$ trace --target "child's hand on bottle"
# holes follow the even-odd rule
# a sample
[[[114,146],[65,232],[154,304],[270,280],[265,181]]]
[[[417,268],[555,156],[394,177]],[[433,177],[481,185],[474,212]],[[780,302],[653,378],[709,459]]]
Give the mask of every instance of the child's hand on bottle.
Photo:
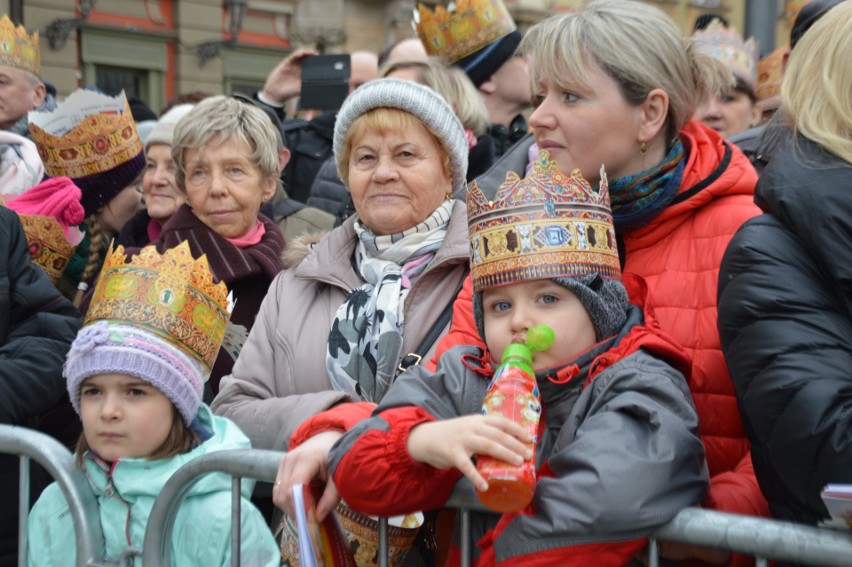
[[[441,469],[455,467],[480,490],[487,490],[488,484],[477,471],[471,457],[475,455],[487,455],[506,462],[519,465],[525,460],[532,458],[531,438],[522,426],[508,419],[498,416],[470,415],[452,419],[424,423],[415,427],[410,431],[407,443],[407,449],[413,460]]]

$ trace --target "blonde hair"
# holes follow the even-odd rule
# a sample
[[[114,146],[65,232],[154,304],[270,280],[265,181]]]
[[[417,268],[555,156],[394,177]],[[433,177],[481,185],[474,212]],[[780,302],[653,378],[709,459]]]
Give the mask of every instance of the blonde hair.
[[[175,175],[177,186],[184,192],[186,171],[184,162],[185,152],[191,149],[198,150],[209,144],[216,145],[229,141],[240,141],[248,145],[253,151],[249,159],[260,171],[262,176],[267,179],[279,177],[278,160],[278,150],[280,137],[266,113],[253,105],[241,102],[233,98],[220,95],[203,99],[179,121],[175,127],[172,145],[172,157],[175,164]]]
[[[782,106],[795,131],[820,145],[827,151],[852,164],[852,2],[842,2],[817,21],[801,39],[792,52],[784,74],[781,93]]]
[[[393,108],[379,107],[365,113],[354,120],[346,133],[342,148],[337,158],[337,166],[339,174],[344,183],[348,185],[349,164],[353,143],[361,138],[365,132],[370,131],[382,134],[393,132],[403,133],[419,126],[425,129],[433,139],[439,151],[442,165],[448,178],[452,180],[452,171],[450,157],[446,149],[439,139],[414,115],[402,110]]]
[[[430,57],[426,59],[410,59],[392,60],[385,65],[380,72],[380,77],[386,77],[396,71],[410,69],[416,73],[418,83],[430,87],[443,97],[453,109],[465,129],[471,130],[477,138],[486,132],[488,125],[488,112],[484,101],[476,88],[464,71],[457,67],[448,67],[435,57]]]
[[[523,39],[519,49],[530,58],[530,74],[534,90],[545,78],[562,87],[561,77],[567,76],[587,86],[589,65],[596,64],[618,83],[623,96],[632,104],[640,104],[653,89],[659,88],[668,95],[669,104],[665,133],[671,140],[693,115],[698,104],[709,96],[715,96],[733,85],[733,74],[721,61],[700,53],[691,39],[684,36],[673,21],[659,9],[636,0],[591,0],[571,12],[550,17],[531,27]]]

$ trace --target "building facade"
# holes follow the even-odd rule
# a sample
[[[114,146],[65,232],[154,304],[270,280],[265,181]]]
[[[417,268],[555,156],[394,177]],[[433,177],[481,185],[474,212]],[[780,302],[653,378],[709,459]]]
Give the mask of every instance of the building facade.
[[[80,86],[94,85],[111,94],[123,90],[142,99],[158,112],[169,99],[182,92],[201,91],[214,94],[236,91],[246,92],[261,87],[268,72],[293,48],[305,46],[332,53],[360,50],[380,51],[398,39],[415,35],[411,21],[416,0],[0,0],[0,11],[19,16],[28,30],[39,30],[43,79],[53,84],[61,98]],[[722,14],[737,29],[744,30],[747,0],[646,0],[667,12],[688,34],[697,16],[707,12]],[[582,0],[504,0],[522,30],[548,15],[578,5]],[[785,12],[802,0],[787,0],[776,18],[777,37],[786,38],[790,31]]]

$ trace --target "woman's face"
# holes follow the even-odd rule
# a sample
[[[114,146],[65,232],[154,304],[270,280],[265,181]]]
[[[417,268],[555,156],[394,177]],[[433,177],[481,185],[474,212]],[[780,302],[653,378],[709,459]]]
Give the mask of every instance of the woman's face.
[[[548,150],[562,172],[569,175],[576,167],[593,186],[600,180],[599,168],[604,164],[607,176],[611,179],[639,172],[654,164],[646,163],[640,151],[639,133],[643,117],[643,106],[630,104],[623,96],[617,83],[596,64],[590,64],[587,70],[588,87],[569,77],[560,77],[561,87],[548,78],[542,81],[534,91],[533,98],[537,107],[528,120],[539,148]]]
[[[733,89],[730,93],[718,97],[712,96],[707,100],[696,110],[695,117],[706,125],[715,130],[721,135],[727,138],[733,135],[744,131],[759,123],[761,112],[752,101],[747,93]]]
[[[418,122],[407,132],[391,131],[383,134],[368,130],[352,142],[348,172],[348,185],[360,220],[377,235],[387,235],[407,230],[426,219],[452,191],[451,179],[443,164],[443,154],[437,141],[423,125]]]
[[[256,224],[260,206],[274,194],[276,178],[266,178],[250,157],[253,152],[248,144],[239,140],[227,140],[218,144],[215,138],[202,149],[186,149],[184,156],[186,174],[185,179],[187,201],[199,219],[218,234],[228,238],[241,237]]]
[[[99,211],[101,221],[110,232],[118,233],[131,218],[139,211],[142,201],[142,192],[140,182],[135,182],[122,190],[105,205]]]
[[[185,196],[177,187],[175,177],[175,167],[171,155],[171,150],[169,146],[164,144],[154,144],[147,149],[146,156],[146,167],[142,183],[143,195],[147,210],[150,217],[164,223],[170,218],[185,201]]]

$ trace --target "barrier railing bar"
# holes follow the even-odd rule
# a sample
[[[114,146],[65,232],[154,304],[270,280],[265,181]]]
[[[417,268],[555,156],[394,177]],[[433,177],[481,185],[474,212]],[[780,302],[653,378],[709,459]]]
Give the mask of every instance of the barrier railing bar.
[[[760,558],[770,558],[778,560],[840,567],[852,564],[852,534],[835,530],[806,526],[778,520],[770,520],[696,508],[688,508],[681,511],[673,520],[656,531],[655,537],[662,540],[689,543],[693,545],[728,549]]]
[[[216,452],[204,455],[185,464],[166,482],[151,511],[143,543],[143,566],[150,567],[170,564],[170,548],[171,536],[178,508],[188,492],[201,477],[208,473],[223,472],[239,477],[247,477],[270,483],[274,481],[283,452],[258,449],[247,449]]]
[[[107,564],[102,562],[104,554],[102,529],[99,520],[97,501],[83,473],[76,466],[73,456],[69,450],[58,441],[40,432],[19,426],[0,425],[0,452],[19,455],[35,461],[44,467],[51,476],[58,484],[68,504],[74,525],[76,540],[76,565],[93,567]],[[19,506],[29,509],[29,496],[19,501]],[[26,560],[26,547],[18,552]],[[26,532],[26,523],[20,529]],[[30,475],[26,475],[28,485]]]
[[[648,544],[648,567],[659,567],[659,548],[658,541],[654,538],[650,538]]]
[[[379,518],[379,546],[378,567],[388,567],[388,557],[389,553],[388,546],[388,518]]]
[[[23,455],[19,457],[19,492],[18,523],[19,527],[18,546],[19,550],[27,550],[28,535],[27,530],[29,509],[30,487],[30,461],[29,457]],[[18,567],[26,567],[27,561],[27,554],[19,552],[18,557]]]
[[[240,567],[241,542],[241,477],[235,475],[232,479],[231,500],[231,567]]]
[[[755,560],[755,567],[768,567],[768,560],[765,558],[756,557]]]

